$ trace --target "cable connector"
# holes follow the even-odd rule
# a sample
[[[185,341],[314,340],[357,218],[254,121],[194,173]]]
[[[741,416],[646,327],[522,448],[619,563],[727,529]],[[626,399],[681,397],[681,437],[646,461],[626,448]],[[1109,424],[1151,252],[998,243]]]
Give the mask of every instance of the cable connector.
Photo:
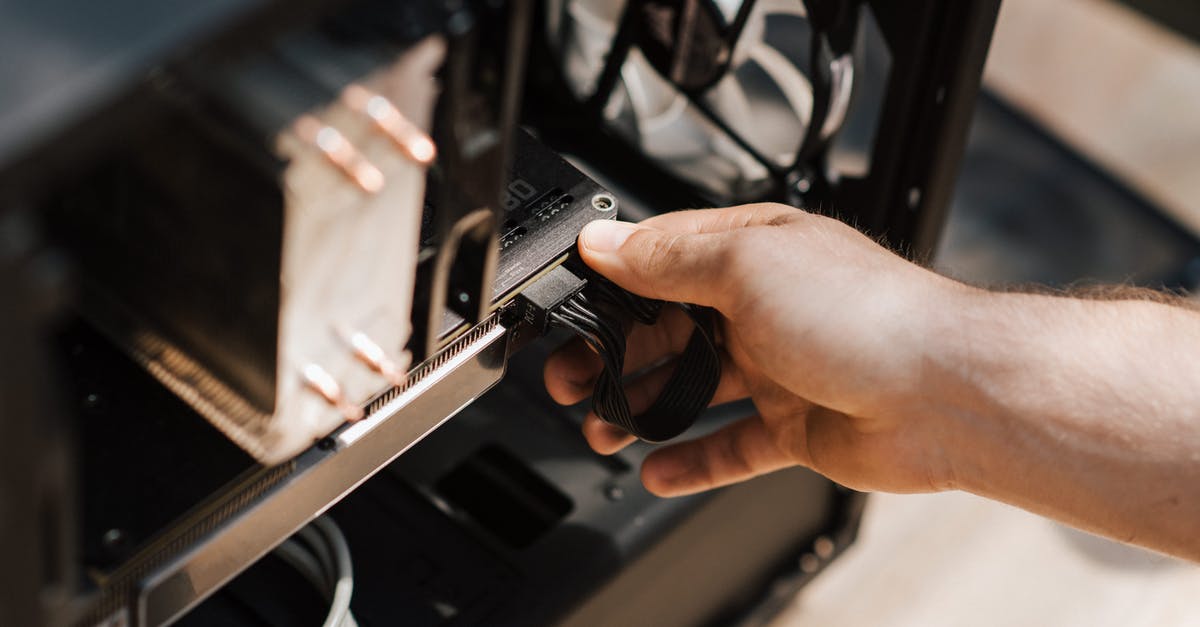
[[[628,292],[580,263],[574,270],[562,265],[555,267],[522,291],[517,298],[521,319],[539,334],[544,334],[552,327],[569,330],[590,346],[604,366],[595,381],[591,406],[598,417],[646,441],[659,442],[675,437],[687,429],[711,401],[721,377],[721,359],[715,336],[715,312],[708,308],[676,303],[692,320],[695,327],[686,347],[675,360],[674,369],[659,396],[638,414],[633,413],[622,382],[628,326],[632,321],[650,326],[656,322],[665,303]]]
[[[558,309],[567,301],[581,292],[588,283],[585,279],[579,277],[564,266],[559,265],[521,292],[518,299],[522,306],[522,318],[540,334],[545,333],[550,325],[550,314]]]

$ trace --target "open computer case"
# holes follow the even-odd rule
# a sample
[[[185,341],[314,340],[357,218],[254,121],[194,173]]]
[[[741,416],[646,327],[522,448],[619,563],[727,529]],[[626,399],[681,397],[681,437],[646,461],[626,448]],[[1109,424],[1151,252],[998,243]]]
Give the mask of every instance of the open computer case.
[[[558,408],[541,388],[541,361],[564,336],[536,323],[526,296],[570,263],[578,230],[594,219],[635,219],[677,209],[773,200],[836,216],[923,260],[932,252],[943,222],[998,7],[997,0],[234,0],[156,2],[49,0],[0,6],[0,376],[2,625],[485,625],[750,624],[761,621],[853,543],[864,497],[799,468],[686,499],[656,499],[639,485],[637,468],[652,445],[640,443],[610,458],[591,453],[578,434],[585,407]],[[750,410],[735,403],[702,414],[687,438]]]

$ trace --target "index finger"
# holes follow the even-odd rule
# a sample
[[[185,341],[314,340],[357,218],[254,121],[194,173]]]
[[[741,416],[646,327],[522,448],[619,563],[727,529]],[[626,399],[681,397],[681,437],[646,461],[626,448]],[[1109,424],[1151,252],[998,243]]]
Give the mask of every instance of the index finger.
[[[640,225],[665,231],[692,233],[717,233],[755,226],[772,225],[806,213],[801,209],[778,203],[756,203],[724,208],[715,208],[674,211],[657,215],[642,221]]]

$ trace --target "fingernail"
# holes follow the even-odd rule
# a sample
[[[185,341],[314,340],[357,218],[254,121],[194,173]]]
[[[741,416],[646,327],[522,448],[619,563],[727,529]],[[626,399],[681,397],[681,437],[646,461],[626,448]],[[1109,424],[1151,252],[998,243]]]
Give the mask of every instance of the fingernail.
[[[598,220],[585,225],[580,235],[580,243],[585,247],[595,252],[607,253],[615,251],[620,248],[633,232],[637,231],[640,227],[631,223],[606,220]]]

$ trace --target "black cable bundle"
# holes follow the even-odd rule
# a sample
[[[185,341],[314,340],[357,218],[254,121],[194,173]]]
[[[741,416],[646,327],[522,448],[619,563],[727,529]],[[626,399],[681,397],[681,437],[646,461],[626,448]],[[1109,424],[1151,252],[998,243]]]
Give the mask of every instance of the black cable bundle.
[[[657,399],[643,414],[633,416],[622,383],[626,347],[623,317],[629,317],[640,323],[650,325],[656,322],[665,303],[632,294],[594,273],[587,272],[588,286],[548,315],[553,325],[570,330],[583,339],[603,360],[603,369],[595,385],[592,398],[592,408],[599,417],[646,441],[661,442],[679,435],[690,426],[711,401],[721,375],[721,362],[714,335],[714,311],[709,308],[686,304],[678,304],[694,322],[695,329],[684,351],[677,359],[674,371]]]

